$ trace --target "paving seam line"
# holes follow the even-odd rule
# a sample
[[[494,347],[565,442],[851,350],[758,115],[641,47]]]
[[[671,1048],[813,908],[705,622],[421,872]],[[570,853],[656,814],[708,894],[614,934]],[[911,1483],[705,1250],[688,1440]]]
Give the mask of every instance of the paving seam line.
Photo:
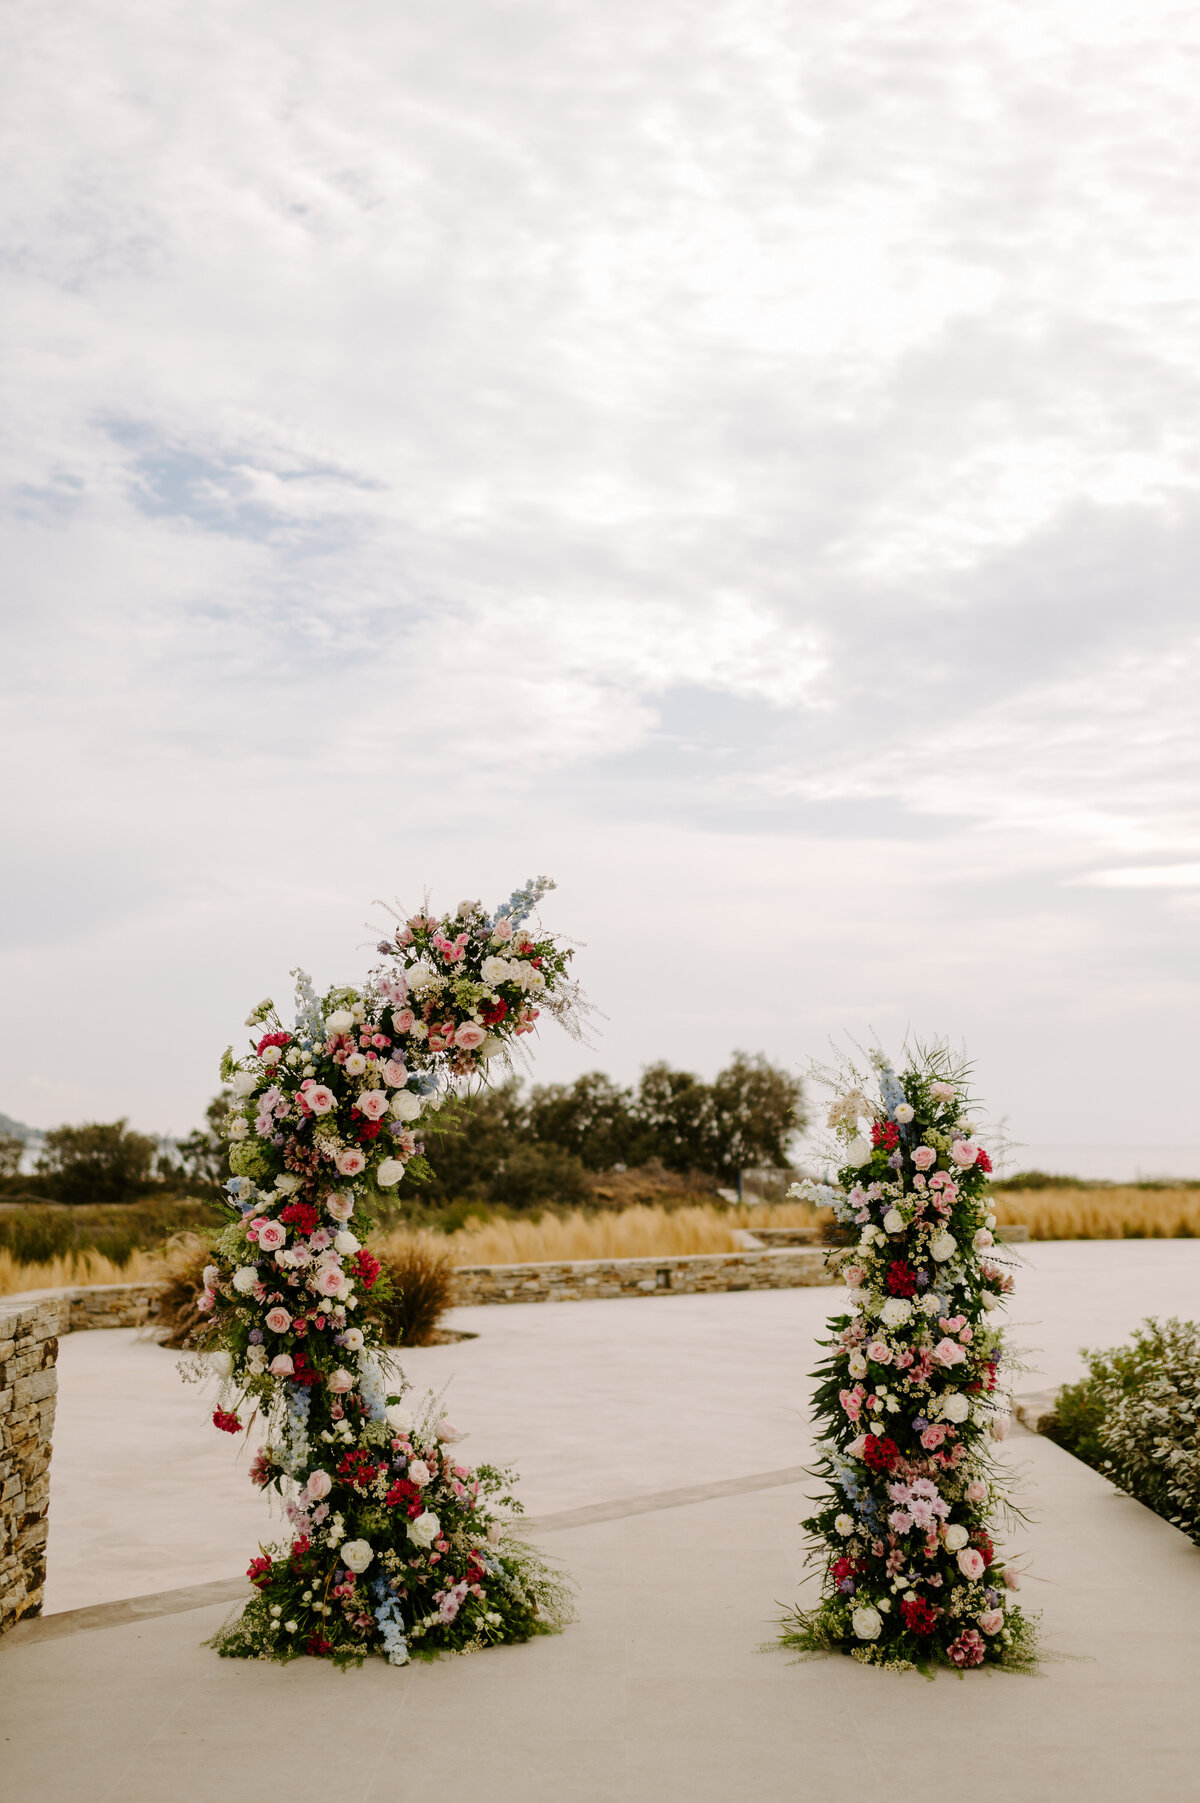
[[[247,1593],[246,1579],[236,1577],[30,1618],[18,1622],[0,1642],[0,1648],[56,1638],[93,1629],[119,1626],[243,1599]],[[519,1525],[530,1534],[563,1531],[724,1498],[800,1483],[810,1474],[807,1466],[790,1468],[596,1504],[530,1519]]]

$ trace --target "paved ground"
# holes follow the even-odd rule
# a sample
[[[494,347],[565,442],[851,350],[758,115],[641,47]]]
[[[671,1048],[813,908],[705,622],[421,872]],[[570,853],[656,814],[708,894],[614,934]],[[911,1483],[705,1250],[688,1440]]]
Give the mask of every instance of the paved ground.
[[[220,1661],[200,1646],[228,1605],[181,1609],[182,1595],[148,1606],[171,1611],[131,1622],[127,1604],[20,1625],[0,1647],[0,1803],[243,1798],[325,1779],[341,1798],[406,1803],[439,1784],[501,1802],[554,1798],[702,1803],[738,1792],[758,1803],[884,1790],[897,1803],[953,1788],[982,1803],[997,1799],[1178,1802],[1196,1795],[1200,1737],[1194,1701],[1200,1676],[1200,1550],[1049,1443],[1019,1434],[1009,1447],[1029,1469],[1031,1596],[1044,1610],[1048,1643],[1067,1656],[1039,1678],[922,1679],[869,1672],[842,1658],[801,1665],[760,1651],[776,1604],[797,1594],[803,1485],[786,1478],[810,1450],[803,1408],[815,1334],[837,1293],[797,1291],[463,1311],[457,1319],[479,1339],[405,1355],[415,1383],[439,1385],[455,1371],[450,1412],[473,1430],[473,1456],[509,1455],[523,1468],[529,1508],[546,1523],[540,1538],[580,1579],[579,1621],[560,1639],[397,1673],[378,1663],[346,1676],[304,1661],[285,1669]],[[198,1394],[179,1385],[171,1355],[126,1333],[67,1338],[52,1498],[51,1607],[57,1611],[234,1576],[267,1526],[226,1440],[204,1428]],[[1034,1246],[1013,1314],[1025,1343],[1043,1347],[1022,1387],[1037,1388],[1075,1374],[1078,1346],[1122,1339],[1144,1314],[1200,1311],[1200,1241]],[[683,1502],[659,1493],[724,1482],[731,1493]]]

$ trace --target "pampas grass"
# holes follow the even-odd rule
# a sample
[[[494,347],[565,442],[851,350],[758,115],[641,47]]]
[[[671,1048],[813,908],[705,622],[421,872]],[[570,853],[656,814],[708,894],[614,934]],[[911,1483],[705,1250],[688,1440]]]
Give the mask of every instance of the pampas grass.
[[[1062,1190],[1053,1189],[1009,1190],[993,1197],[992,1204],[999,1225],[1028,1224],[1032,1240],[1175,1238],[1200,1237],[1200,1190],[1189,1188],[1147,1190],[1133,1187],[1112,1186],[1092,1189]]]
[[[92,1250],[81,1251],[38,1262],[20,1262],[0,1248],[0,1297],[39,1289],[152,1281],[162,1276],[162,1262],[155,1254],[136,1251],[125,1261],[120,1263]]]

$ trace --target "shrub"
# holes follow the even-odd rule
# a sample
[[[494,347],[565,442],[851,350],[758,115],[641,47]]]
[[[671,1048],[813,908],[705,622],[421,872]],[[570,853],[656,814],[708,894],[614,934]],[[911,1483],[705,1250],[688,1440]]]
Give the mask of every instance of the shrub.
[[[1088,1378],[1061,1390],[1054,1412],[1043,1425],[1043,1432],[1200,1543],[1200,1430],[1196,1419],[1200,1394],[1200,1323],[1171,1319],[1161,1324],[1150,1318],[1135,1332],[1130,1345],[1086,1354]]]
[[[92,1251],[117,1264],[126,1264],[135,1252],[149,1250],[179,1231],[215,1227],[221,1218],[219,1212],[204,1200],[177,1197],[168,1199],[148,1198],[140,1204],[60,1207],[37,1204],[0,1211],[0,1249],[7,1250],[18,1263],[40,1263]]]
[[[201,1345],[212,1325],[212,1318],[198,1308],[198,1299],[204,1287],[203,1270],[212,1260],[215,1235],[185,1232],[174,1235],[161,1250],[161,1275],[166,1287],[162,1296],[156,1324],[162,1343],[170,1347],[195,1349]]]
[[[454,1269],[450,1253],[423,1239],[394,1235],[375,1246],[390,1283],[375,1311],[384,1329],[386,1344],[399,1346],[421,1346],[435,1343],[441,1317],[454,1300]]]
[[[36,1166],[56,1200],[78,1204],[127,1201],[146,1191],[154,1182],[152,1174],[157,1147],[154,1139],[130,1130],[126,1119],[113,1122],[61,1127],[48,1131]]]

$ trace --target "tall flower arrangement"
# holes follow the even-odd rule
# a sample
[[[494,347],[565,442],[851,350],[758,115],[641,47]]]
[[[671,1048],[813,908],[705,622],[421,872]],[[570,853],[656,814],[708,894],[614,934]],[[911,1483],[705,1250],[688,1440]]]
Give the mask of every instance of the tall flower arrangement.
[[[822,1073],[838,1089],[827,1123],[837,1137],[838,1185],[799,1185],[793,1190],[832,1207],[845,1243],[830,1257],[853,1296],[851,1312],[830,1319],[829,1355],[818,1368],[814,1407],[824,1451],[817,1468],[827,1487],[806,1527],[823,1572],[823,1597],[814,1609],[791,1611],[784,1621],[783,1643],[808,1652],[838,1649],[888,1669],[997,1665],[1026,1669],[1034,1660],[1034,1623],[1017,1602],[1020,1574],[998,1551],[993,1522],[998,1511],[1012,1511],[992,1448],[1008,1431],[1008,1409],[1000,1388],[1004,1338],[993,1314],[1013,1282],[995,1250],[986,1179],[992,1166],[969,1118],[963,1070],[941,1046],[917,1052],[900,1076],[881,1053],[872,1054],[870,1072]]]
[[[279,1492],[292,1533],[285,1543],[261,1551],[248,1568],[255,1595],[213,1642],[223,1654],[284,1660],[305,1653],[343,1663],[376,1651],[400,1665],[413,1653],[468,1649],[554,1630],[565,1618],[565,1587],[517,1536],[509,1473],[463,1463],[455,1447],[461,1435],[434,1402],[416,1412],[405,1401],[406,1382],[384,1353],[372,1305],[386,1280],[365,1241],[377,1200],[423,1166],[422,1118],[442,1104],[457,1079],[486,1075],[490,1061],[534,1029],[542,1008],[571,1025],[579,994],[567,977],[571,952],[527,922],[549,882],[538,878],[492,912],[464,902],[454,915],[413,914],[378,945],[383,960],[360,988],[338,987],[318,997],[305,974],[297,971],[297,1013],[287,1028],[269,999],[250,1014],[251,1046],[239,1059],[227,1051],[221,1071],[235,1098],[226,1124],[233,1176],[227,1186],[229,1221],[204,1276],[207,1364],[221,1379],[213,1425],[234,1434],[262,1417],[267,1433],[250,1466],[253,1483]]]

